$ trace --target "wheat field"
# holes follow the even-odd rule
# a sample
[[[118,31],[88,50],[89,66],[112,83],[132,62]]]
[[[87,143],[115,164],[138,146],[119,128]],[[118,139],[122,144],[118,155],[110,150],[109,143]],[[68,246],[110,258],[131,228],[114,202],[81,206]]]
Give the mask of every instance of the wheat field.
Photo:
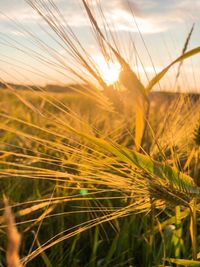
[[[121,45],[117,37],[109,27],[99,2],[94,10],[93,1],[79,1],[90,24],[93,36],[110,72],[101,71],[90,53],[69,25],[54,1],[48,0],[25,0],[26,4],[46,23],[51,31],[50,36],[57,46],[47,43],[24,28],[19,28],[20,32],[31,37],[34,43],[42,49],[41,55],[22,43],[5,40],[7,46],[29,55],[33,59],[62,75],[71,77],[76,82],[69,85],[42,86],[31,84],[27,77],[27,84],[22,86],[7,82],[0,77],[0,176],[1,180],[0,233],[0,266],[18,267],[23,266],[115,267],[192,266],[200,266],[200,244],[199,221],[200,202],[199,193],[200,158],[200,98],[198,94],[157,92],[153,91],[154,87],[158,86],[172,68],[177,67],[177,72],[174,78],[177,83],[182,71],[184,62],[194,57],[199,57],[200,47],[189,48],[194,26],[188,32],[181,53],[145,84],[135,72],[121,50]],[[29,75],[47,75],[43,72],[25,65],[18,65],[21,69],[25,68]],[[55,49],[59,44],[66,52],[68,59]],[[9,62],[12,67],[20,62],[15,61]],[[21,26],[18,22],[12,21],[17,28]],[[101,23],[96,15],[100,13]]]

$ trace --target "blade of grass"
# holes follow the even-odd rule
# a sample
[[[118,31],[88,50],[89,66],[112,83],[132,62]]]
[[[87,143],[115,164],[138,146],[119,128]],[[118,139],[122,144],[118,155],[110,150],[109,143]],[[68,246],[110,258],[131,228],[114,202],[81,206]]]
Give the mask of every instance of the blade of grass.
[[[148,93],[151,91],[155,84],[157,84],[164,76],[173,65],[184,60],[193,56],[199,53],[200,53],[200,47],[197,47],[185,53],[179,57],[170,64],[154,77],[149,83],[145,90],[146,90],[147,94]]]
[[[198,266],[198,267],[200,266],[200,262],[198,261],[191,260],[181,259],[177,259],[171,258],[166,260],[169,261],[171,263],[180,264],[178,265],[185,266],[190,266],[190,267],[194,266]]]

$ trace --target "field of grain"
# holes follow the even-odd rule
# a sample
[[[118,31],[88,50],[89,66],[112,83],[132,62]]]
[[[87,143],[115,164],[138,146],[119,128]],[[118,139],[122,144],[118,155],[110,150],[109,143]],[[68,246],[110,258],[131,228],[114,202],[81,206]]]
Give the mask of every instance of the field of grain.
[[[26,86],[21,87],[1,80],[0,99],[0,191],[0,266],[17,267],[23,266],[72,267],[111,267],[200,266],[200,241],[199,222],[200,200],[199,196],[200,156],[200,98],[198,94],[151,92],[174,65],[178,65],[177,82],[184,61],[200,52],[200,46],[189,50],[189,44],[193,29],[190,30],[180,55],[144,85],[120,52],[115,42],[106,35],[113,33],[108,30],[104,33],[93,14],[93,10],[86,0],[81,1],[103,55],[111,71],[107,78],[97,67],[71,30],[69,26],[64,29],[60,12],[53,1],[27,0],[28,4],[38,13],[55,33],[77,64],[75,68],[68,66],[54,50],[38,40],[39,44],[48,50],[61,68],[78,80],[78,85],[72,86],[71,91],[58,86],[58,90],[47,90],[54,87]]]

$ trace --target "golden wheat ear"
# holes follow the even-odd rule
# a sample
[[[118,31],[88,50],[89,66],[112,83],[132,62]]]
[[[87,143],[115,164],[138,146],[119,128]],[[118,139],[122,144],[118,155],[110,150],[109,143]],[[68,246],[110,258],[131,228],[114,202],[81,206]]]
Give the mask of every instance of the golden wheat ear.
[[[20,261],[19,252],[21,240],[21,237],[16,227],[15,222],[8,200],[6,196],[3,196],[4,208],[5,206],[4,214],[4,218],[7,228],[6,226],[7,238],[7,246],[6,255],[7,267],[22,267],[22,265]]]
[[[111,50],[120,64],[121,66],[121,73],[119,79],[120,84],[127,89],[132,99],[135,109],[135,140],[136,150],[140,150],[142,143],[143,138],[146,127],[146,122],[148,118],[149,102],[145,89],[145,88],[137,76],[132,70],[130,66],[116,48],[114,48],[111,44],[106,38],[102,32],[93,14],[89,5],[86,0],[82,0],[84,6],[90,20],[92,26],[98,38],[100,38],[102,42],[101,43],[105,43]]]

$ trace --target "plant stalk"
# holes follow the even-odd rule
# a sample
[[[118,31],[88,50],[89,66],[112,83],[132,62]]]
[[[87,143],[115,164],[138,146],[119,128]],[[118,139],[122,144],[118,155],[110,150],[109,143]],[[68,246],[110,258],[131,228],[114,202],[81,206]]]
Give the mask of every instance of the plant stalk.
[[[192,247],[192,258],[193,260],[197,260],[197,229],[196,212],[196,198],[194,198],[191,204],[190,209],[191,214],[190,217],[190,232]]]

